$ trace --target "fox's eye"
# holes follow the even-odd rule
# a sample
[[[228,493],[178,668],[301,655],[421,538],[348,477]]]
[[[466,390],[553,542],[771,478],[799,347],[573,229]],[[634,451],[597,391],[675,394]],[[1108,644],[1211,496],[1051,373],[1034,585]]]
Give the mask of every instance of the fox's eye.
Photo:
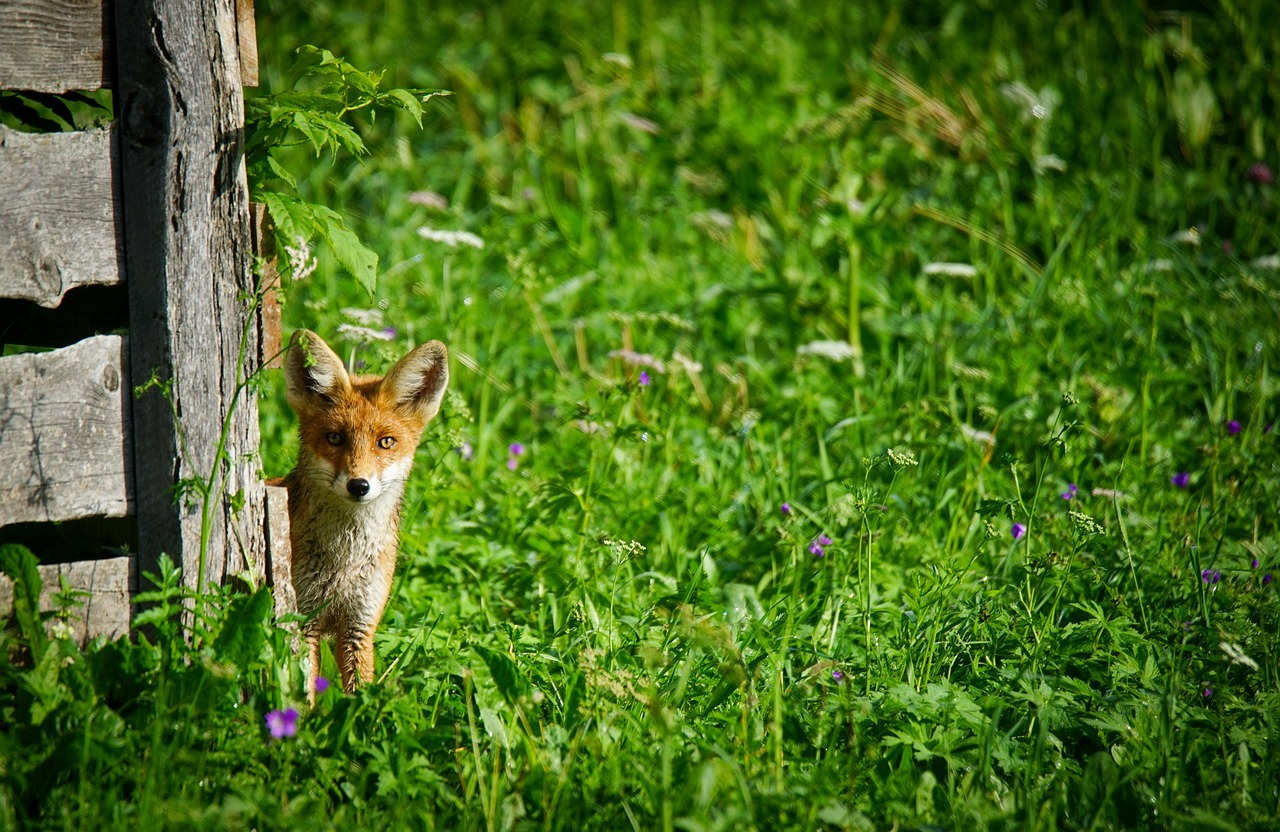
[[[388,450],[395,446],[396,442],[395,438],[388,436],[384,436],[378,440],[378,446],[383,449]]]
[[[337,446],[342,444],[344,439],[343,435],[338,432],[331,432],[327,434],[326,439],[331,445]]]

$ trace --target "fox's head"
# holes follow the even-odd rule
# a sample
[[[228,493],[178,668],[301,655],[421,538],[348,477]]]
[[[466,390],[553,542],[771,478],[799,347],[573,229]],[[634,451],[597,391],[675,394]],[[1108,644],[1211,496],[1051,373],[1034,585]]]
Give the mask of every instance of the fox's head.
[[[297,472],[311,483],[325,486],[335,495],[355,503],[374,501],[387,494],[399,499],[424,428],[437,413],[448,384],[447,349],[438,341],[431,341],[412,350],[383,377],[349,376],[340,358],[316,333],[301,329],[293,334],[285,364],[288,401],[299,417],[301,444]]]

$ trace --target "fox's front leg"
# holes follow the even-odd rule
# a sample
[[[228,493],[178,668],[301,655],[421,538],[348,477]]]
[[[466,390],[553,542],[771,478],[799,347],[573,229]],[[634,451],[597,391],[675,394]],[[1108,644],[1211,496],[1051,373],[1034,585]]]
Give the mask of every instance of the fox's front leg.
[[[307,670],[306,690],[308,706],[314,706],[316,694],[316,681],[320,673],[320,639],[318,634],[308,631],[305,635],[307,645],[309,666]]]
[[[345,633],[339,639],[338,660],[345,692],[354,693],[358,684],[371,682],[373,678],[374,664],[373,631],[352,630]]]

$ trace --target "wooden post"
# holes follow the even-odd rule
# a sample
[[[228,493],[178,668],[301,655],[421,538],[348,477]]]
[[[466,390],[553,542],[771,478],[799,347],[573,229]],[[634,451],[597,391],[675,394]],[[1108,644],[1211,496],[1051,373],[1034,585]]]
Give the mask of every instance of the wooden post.
[[[208,540],[203,574],[207,586],[251,566],[260,575],[265,563],[263,487],[257,475],[258,417],[255,395],[237,390],[237,384],[258,368],[260,345],[248,297],[254,292],[247,188],[243,155],[244,117],[235,0],[115,0],[116,108],[125,222],[124,245],[130,297],[130,361],[136,385],[154,374],[169,387],[172,405],[155,389],[134,401],[136,504],[140,572],[155,571],[159,555],[166,552],[183,568],[187,585],[196,584],[203,535]],[[201,497],[190,484],[215,472],[218,445],[225,440],[226,460],[216,473],[226,482],[203,519]]]

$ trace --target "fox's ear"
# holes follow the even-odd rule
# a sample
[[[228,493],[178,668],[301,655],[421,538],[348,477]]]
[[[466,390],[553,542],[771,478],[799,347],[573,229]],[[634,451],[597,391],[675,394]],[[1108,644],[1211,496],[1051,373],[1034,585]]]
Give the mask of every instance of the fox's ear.
[[[319,336],[308,330],[298,330],[293,334],[285,362],[286,388],[288,402],[295,411],[322,406],[332,402],[335,398],[350,391],[351,384],[343,362]]]
[[[437,413],[447,387],[449,378],[447,349],[440,341],[431,341],[419,346],[399,361],[386,375],[380,389],[386,401],[404,416],[418,421],[425,426]]]

